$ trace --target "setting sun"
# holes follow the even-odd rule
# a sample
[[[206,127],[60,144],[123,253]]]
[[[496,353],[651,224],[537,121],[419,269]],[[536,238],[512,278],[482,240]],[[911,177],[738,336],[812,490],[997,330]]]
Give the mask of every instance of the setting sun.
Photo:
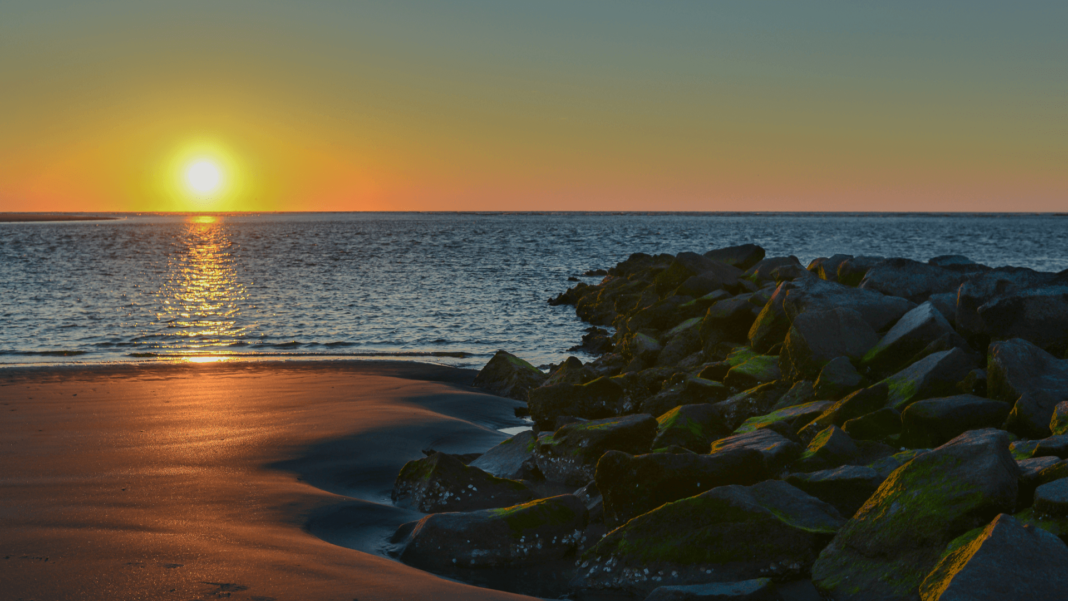
[[[202,159],[194,162],[187,169],[185,175],[186,181],[190,189],[194,192],[201,195],[214,193],[219,190],[223,179],[223,174],[221,168],[215,163],[206,159]]]

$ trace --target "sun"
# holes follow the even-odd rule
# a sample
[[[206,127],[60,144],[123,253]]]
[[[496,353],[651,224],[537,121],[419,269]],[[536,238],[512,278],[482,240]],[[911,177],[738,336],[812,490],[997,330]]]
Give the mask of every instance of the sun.
[[[223,171],[217,163],[209,159],[198,159],[189,164],[185,171],[185,180],[190,190],[199,195],[210,195],[220,190],[222,186],[224,177]]]

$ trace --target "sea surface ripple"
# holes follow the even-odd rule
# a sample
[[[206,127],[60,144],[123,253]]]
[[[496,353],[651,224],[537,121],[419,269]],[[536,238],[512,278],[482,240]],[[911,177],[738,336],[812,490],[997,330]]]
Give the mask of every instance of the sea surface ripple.
[[[121,215],[117,221],[0,224],[0,365],[209,360],[207,356],[293,359],[398,356],[462,366],[480,366],[497,349],[507,349],[537,364],[560,361],[586,330],[571,307],[550,307],[545,300],[574,284],[567,279],[589,269],[608,268],[632,253],[698,251],[747,242],[763,245],[770,256],[794,254],[803,262],[836,253],[899,256],[922,260],[945,254],[962,254],[990,266],[1018,265],[1051,272],[1068,269],[1068,217],[1051,215],[752,214],[500,214],[322,213],[242,215]]]

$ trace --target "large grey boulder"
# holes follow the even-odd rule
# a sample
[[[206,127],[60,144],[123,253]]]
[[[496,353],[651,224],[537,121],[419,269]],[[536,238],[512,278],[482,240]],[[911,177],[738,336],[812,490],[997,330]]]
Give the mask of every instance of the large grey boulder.
[[[480,469],[496,477],[510,479],[527,479],[534,475],[536,465],[534,461],[534,452],[536,444],[536,437],[533,431],[528,430],[517,434],[503,441],[467,465],[471,467]]]
[[[974,356],[960,349],[953,349],[929,355],[884,380],[889,388],[887,405],[901,412],[911,403],[928,398],[951,396],[958,390],[957,386],[976,366]]]
[[[757,355],[742,363],[731,368],[724,377],[723,384],[737,390],[744,390],[762,384],[779,380],[781,376],[780,369],[780,361],[778,357],[766,355]]]
[[[937,565],[924,580],[919,589],[921,601],[1002,601],[1010,599],[1045,600],[1063,599],[1068,591],[1068,546],[1055,536],[1041,529],[1026,525],[1010,515],[1000,514],[982,530],[970,532],[953,541]]]
[[[653,449],[675,446],[689,449],[697,453],[706,453],[712,442],[731,434],[731,429],[726,425],[720,412],[714,405],[706,403],[678,406],[657,418],[658,427],[656,436],[652,444]]]
[[[870,269],[886,260],[886,257],[872,256],[856,256],[843,261],[839,264],[837,274],[837,281],[848,286],[858,286]]]
[[[662,585],[680,585],[736,581],[762,577],[789,578],[804,574],[821,549],[844,521],[833,507],[781,481],[766,481],[752,486],[722,486],[693,497],[667,504],[635,518],[610,533],[583,555],[577,584],[584,589],[624,589],[632,591],[648,591]]]
[[[721,416],[725,425],[733,431],[743,424],[747,419],[769,413],[788,389],[779,382],[768,382],[744,391],[714,405]]]
[[[799,456],[802,450],[801,444],[790,438],[788,431],[784,433],[783,429],[772,426],[730,436],[713,442],[711,446],[711,453],[713,454],[741,449],[752,449],[760,452],[769,471],[773,473],[777,472]]]
[[[961,285],[958,291],[955,323],[958,330],[976,348],[985,348],[990,340],[990,333],[979,312],[980,308],[1002,295],[1012,295],[1021,290],[1031,290],[1044,287],[1054,282],[1058,276],[1052,273],[1038,272],[1028,268],[1002,267],[983,273],[974,275]]]
[[[613,450],[634,454],[643,454],[649,451],[657,431],[657,422],[651,415],[640,414],[623,417],[572,423],[563,426],[550,435],[541,436],[537,441],[535,459],[538,467],[547,480],[581,487],[593,479],[597,462],[605,452]]]
[[[1041,438],[1050,435],[1049,427],[1056,405],[1068,399],[1068,360],[1058,359],[1030,342],[1019,339],[991,343],[988,352],[988,394],[990,398],[1015,404],[1007,426],[1013,432],[1029,438]]]
[[[813,582],[826,595],[840,601],[881,601],[916,599],[921,582],[938,562],[944,549],[954,538],[988,522],[998,514],[1012,511],[1016,501],[1019,470],[1008,449],[1009,435],[999,430],[980,430],[969,432],[938,448],[919,455],[892,473],[822,552],[812,568]]]
[[[415,523],[402,525],[394,537],[394,542],[404,545],[398,556],[404,563],[429,571],[448,572],[456,568],[503,568],[529,566],[561,559],[573,552],[587,524],[587,508],[579,498],[573,495],[562,495],[511,507],[459,513],[441,513],[427,516]]]
[[[557,417],[570,416],[585,419],[601,419],[616,416],[623,413],[625,390],[619,383],[611,378],[602,377],[582,385],[563,383],[536,388],[530,392],[528,404],[531,417],[540,429],[551,429]]]
[[[865,386],[868,381],[856,369],[848,357],[840,356],[829,361],[821,370],[813,386],[813,392],[817,398],[830,400],[837,400]]]
[[[693,496],[716,487],[733,484],[750,485],[767,478],[763,457],[758,451],[750,449],[737,449],[709,455],[657,453],[634,456],[616,451],[607,452],[598,462],[595,474],[595,482],[604,499],[605,524],[610,530],[641,514],[648,512],[666,503]]]
[[[514,505],[534,499],[534,492],[524,482],[496,477],[477,468],[465,465],[455,456],[443,453],[435,453],[422,459],[410,461],[403,466],[396,479],[391,495],[394,504],[427,513],[474,510]]]
[[[993,340],[1005,340],[1015,338],[1025,339],[1050,352],[1062,357],[1068,349],[1068,275],[1057,285],[1024,289],[998,296],[977,308],[983,334]]]
[[[838,282],[838,269],[843,262],[853,258],[852,255],[840,254],[835,254],[828,258],[820,258],[816,259],[809,264],[807,269],[822,279],[830,281]]]
[[[723,342],[745,342],[749,331],[757,316],[763,307],[755,302],[752,295],[741,295],[720,300],[710,306],[702,320],[700,331],[701,340],[706,347]]]
[[[839,357],[845,357],[852,360],[859,360],[879,341],[879,337],[859,312],[843,307],[824,310],[809,310],[796,316],[792,321],[779,360],[779,366],[784,378],[793,381],[817,378],[821,371],[830,361]]]
[[[932,294],[947,293],[957,290],[966,277],[964,273],[957,271],[902,258],[892,258],[879,263],[868,270],[859,285],[861,289],[877,291],[887,295],[902,297],[917,303],[925,302]]]
[[[886,374],[893,373],[912,363],[917,354],[941,337],[947,336],[953,346],[967,349],[967,343],[954,329],[938,309],[928,300],[907,313],[864,355],[861,365],[877,373]]]
[[[475,378],[472,385],[484,389],[493,394],[527,402],[529,391],[539,386],[546,380],[548,376],[529,363],[503,350],[499,350],[482,369]]]
[[[776,257],[766,258],[760,261],[746,271],[743,277],[756,282],[773,282],[796,279],[796,278],[811,275],[801,264],[797,257],[790,256],[788,257]]]
[[[775,424],[783,424],[791,430],[796,431],[802,428],[835,404],[830,401],[810,401],[810,402],[793,405],[778,409],[764,415],[754,416],[745,420],[733,433],[740,434],[763,428],[770,427]]]
[[[763,259],[765,255],[765,251],[762,247],[752,244],[741,245],[722,248],[709,251],[704,253],[704,257],[730,265],[745,271]]]
[[[807,493],[834,506],[842,516],[851,517],[876,491],[886,477],[870,467],[849,465],[836,468],[808,473],[798,473],[790,474],[783,480]]]
[[[700,277],[714,283],[713,289],[717,289],[736,286],[738,278],[744,273],[741,269],[713,259],[691,252],[684,252],[678,254],[668,267],[657,275],[653,281],[653,285],[658,293],[663,294],[668,293],[684,284],[691,278]],[[712,290],[707,290],[701,294],[706,294]]]
[[[928,448],[941,445],[969,430],[1001,427],[1012,408],[1010,404],[966,394],[948,397],[923,400],[911,404],[901,413],[902,433],[901,442],[912,447]]]
[[[832,426],[826,428],[815,436],[795,462],[790,467],[791,471],[800,472],[808,472],[817,471],[839,467],[856,459],[861,452],[851,437],[836,426]]]
[[[849,309],[858,312],[874,331],[880,331],[894,323],[916,305],[902,298],[884,295],[874,291],[858,289],[817,278],[781,283],[757,318],[749,332],[750,345],[759,353],[784,339],[792,322],[799,315],[810,310]]]

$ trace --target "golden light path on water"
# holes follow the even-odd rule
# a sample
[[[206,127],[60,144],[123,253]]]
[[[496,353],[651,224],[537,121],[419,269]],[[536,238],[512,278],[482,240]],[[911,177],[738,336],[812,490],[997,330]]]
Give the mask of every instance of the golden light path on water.
[[[168,274],[160,290],[161,309],[156,318],[178,332],[172,332],[177,341],[160,349],[166,351],[169,347],[175,351],[174,358],[182,362],[200,363],[219,362],[227,360],[225,348],[241,340],[250,326],[238,324],[241,306],[248,298],[246,285],[240,281],[235,272],[232,251],[234,244],[228,237],[220,216],[198,215],[189,218],[182,233],[173,244],[185,247],[177,249],[168,265]]]

